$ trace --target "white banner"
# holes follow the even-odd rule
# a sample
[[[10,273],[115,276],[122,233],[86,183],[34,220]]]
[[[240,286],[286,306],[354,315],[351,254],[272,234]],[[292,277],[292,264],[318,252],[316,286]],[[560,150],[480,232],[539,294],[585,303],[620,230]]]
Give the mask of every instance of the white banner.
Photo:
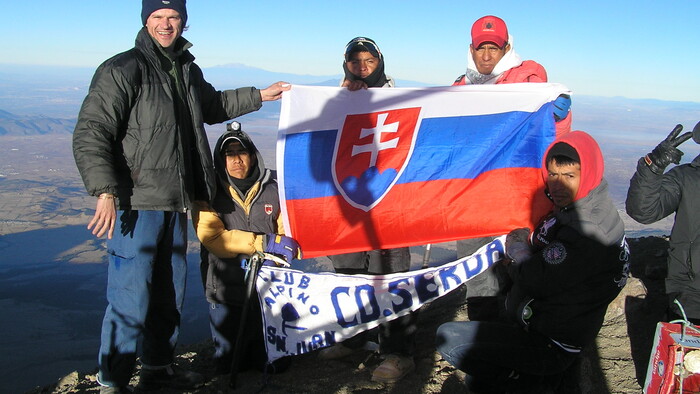
[[[262,267],[258,275],[256,284],[263,313],[263,327],[269,362],[284,356],[303,354],[349,339],[359,333],[406,314],[454,290],[501,259],[504,254],[505,234],[482,247],[473,255],[439,266],[409,272],[384,275],[346,275],[327,272],[311,273],[282,268]]]

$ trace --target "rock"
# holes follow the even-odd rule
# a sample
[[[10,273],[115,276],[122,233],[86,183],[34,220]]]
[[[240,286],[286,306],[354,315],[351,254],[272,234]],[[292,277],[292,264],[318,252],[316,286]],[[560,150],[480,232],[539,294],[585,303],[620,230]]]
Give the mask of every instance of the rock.
[[[63,389],[76,386],[79,382],[79,375],[77,371],[73,371],[73,372],[68,375],[67,375],[59,380],[56,386],[60,389]]]
[[[642,281],[639,279],[633,277],[628,279],[627,283],[618,296],[608,307],[605,318],[606,321],[614,319],[625,315],[625,313],[628,301],[628,297],[632,297],[641,299],[646,298],[647,290]]]

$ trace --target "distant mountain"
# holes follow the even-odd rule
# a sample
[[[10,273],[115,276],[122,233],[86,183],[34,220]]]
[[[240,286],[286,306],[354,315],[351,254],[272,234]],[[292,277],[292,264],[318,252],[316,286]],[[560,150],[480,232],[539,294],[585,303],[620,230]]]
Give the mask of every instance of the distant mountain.
[[[261,88],[267,87],[272,83],[280,80],[289,82],[293,84],[299,84],[317,86],[338,86],[342,77],[342,74],[320,76],[316,75],[304,75],[270,71],[252,67],[237,63],[207,68],[203,69],[206,79],[211,83],[218,88],[231,88],[243,86],[255,86]],[[423,82],[404,80],[396,80],[398,86],[407,87],[415,87],[430,86]]]
[[[43,116],[19,116],[6,111],[0,110],[0,136],[17,136],[32,135],[55,134],[72,134],[76,123],[76,119],[67,119],[51,118]]]
[[[49,117],[66,118],[75,118],[87,91],[95,68],[85,67],[66,67],[0,64],[0,109],[19,115],[41,115]],[[218,89],[228,89],[249,86],[264,88],[277,81],[283,80],[295,84],[322,86],[338,86],[341,75],[303,75],[265,70],[240,64],[229,64],[214,67],[204,68],[204,74],[207,80]],[[421,82],[397,79],[397,85],[407,87],[429,86]]]
[[[340,79],[340,75],[328,75],[324,76],[304,75],[294,74],[282,72],[275,72],[248,66],[237,63],[222,65],[203,69],[206,80],[219,89],[227,89],[245,86],[255,86],[259,88],[264,88],[275,82],[282,80],[293,84],[314,85],[326,85],[333,86],[335,80],[335,86]]]
[[[19,115],[34,116],[38,115],[59,118],[75,118],[86,93],[95,68],[81,67],[67,67],[45,66],[0,64],[0,109]]]
[[[21,118],[11,113],[0,109],[0,120],[15,120]]]
[[[77,67],[32,66],[0,64],[0,135],[24,135],[71,132],[81,104],[87,92],[95,68]],[[602,143],[635,142],[646,146],[665,136],[676,123],[682,123],[690,130],[699,119],[700,102],[680,102],[649,99],[632,99],[620,97],[578,96],[574,91],[572,108],[574,128],[587,131],[602,139]],[[341,75],[303,75],[265,70],[240,64],[229,64],[203,69],[207,80],[220,90],[248,86],[267,87],[271,83],[282,80],[295,84],[322,86],[338,86]],[[265,103],[262,110],[246,115],[245,120],[276,120],[279,114],[279,102]],[[429,85],[421,82],[397,79],[397,85],[404,87],[420,87]]]

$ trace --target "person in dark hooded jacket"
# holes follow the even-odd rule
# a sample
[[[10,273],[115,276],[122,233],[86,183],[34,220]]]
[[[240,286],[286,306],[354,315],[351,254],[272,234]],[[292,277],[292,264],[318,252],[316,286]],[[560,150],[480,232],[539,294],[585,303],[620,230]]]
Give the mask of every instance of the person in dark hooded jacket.
[[[385,72],[385,66],[384,57],[377,44],[371,39],[364,37],[356,37],[347,44],[345,49],[344,60],[342,66],[344,74],[343,78],[340,83],[341,87],[346,87],[352,91],[361,89],[394,87],[395,83],[392,77],[388,76]]]
[[[667,265],[668,271],[665,281],[669,304],[667,310],[667,321],[685,318],[696,325],[700,325],[700,226],[698,200],[700,193],[700,155],[689,163],[677,166],[664,173],[666,167],[672,163],[679,164],[683,153],[676,147],[692,137],[696,139],[700,131],[700,121],[692,131],[679,135],[682,130],[682,125],[677,125],[666,139],[647,155],[639,159],[635,173],[631,178],[626,201],[626,210],[630,217],[643,224],[653,223],[675,213],[675,218],[670,237]],[[676,305],[675,299],[681,304],[683,311]]]
[[[417,317],[417,313],[411,313],[379,326],[379,352],[384,360],[373,372],[371,380],[382,382],[394,382],[402,378],[415,368],[413,357]],[[352,91],[370,88],[386,88],[395,86],[393,79],[385,74],[384,57],[377,44],[371,39],[364,37],[356,37],[346,45],[343,65],[344,77],[340,85]],[[329,256],[336,272],[347,274],[386,274],[409,271],[411,262],[409,247],[381,249]],[[350,339],[320,351],[319,357],[324,360],[341,358],[363,349],[368,345],[370,338],[369,332],[363,332]]]
[[[288,247],[290,252],[284,259],[301,258],[301,251],[296,241],[284,235],[275,171],[265,168],[262,156],[248,135],[241,130],[239,122],[232,122],[229,130],[218,139],[214,152],[214,163],[217,176],[217,192],[211,204],[198,202],[193,213],[193,223],[198,237],[202,244],[200,267],[205,288],[205,294],[209,304],[210,324],[215,350],[216,374],[230,373],[236,336],[239,330],[245,295],[246,272],[242,265],[257,252],[275,252],[275,246]],[[263,336],[262,317],[259,303],[257,299],[250,302],[240,354],[247,361],[239,365],[256,368],[262,371],[281,372],[288,364],[288,359],[279,359],[268,368]]]
[[[543,390],[544,386],[556,384],[559,375],[571,365],[584,346],[594,341],[602,325],[607,308],[625,285],[629,270],[628,265],[629,251],[624,235],[624,226],[609,196],[607,183],[603,177],[604,163],[599,147],[591,135],[576,130],[554,141],[546,151],[542,169],[548,196],[555,206],[531,234],[529,229],[514,229],[506,238],[506,258],[503,262],[513,283],[507,297],[507,311],[510,321],[477,321],[445,323],[439,327],[436,338],[438,350],[446,360],[467,374],[465,379],[469,388],[476,392],[502,392],[515,389]]]

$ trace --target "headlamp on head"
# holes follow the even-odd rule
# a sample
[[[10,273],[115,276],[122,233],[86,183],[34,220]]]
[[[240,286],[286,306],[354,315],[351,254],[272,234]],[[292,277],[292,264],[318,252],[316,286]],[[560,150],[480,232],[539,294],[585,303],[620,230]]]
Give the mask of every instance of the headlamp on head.
[[[242,128],[240,123],[236,121],[231,122],[226,124],[227,133],[231,133],[221,142],[221,148],[220,148],[223,153],[226,153],[225,149],[228,143],[234,141],[238,142],[242,148],[248,153],[250,153],[250,148],[247,143],[248,139],[246,135],[242,132]]]

